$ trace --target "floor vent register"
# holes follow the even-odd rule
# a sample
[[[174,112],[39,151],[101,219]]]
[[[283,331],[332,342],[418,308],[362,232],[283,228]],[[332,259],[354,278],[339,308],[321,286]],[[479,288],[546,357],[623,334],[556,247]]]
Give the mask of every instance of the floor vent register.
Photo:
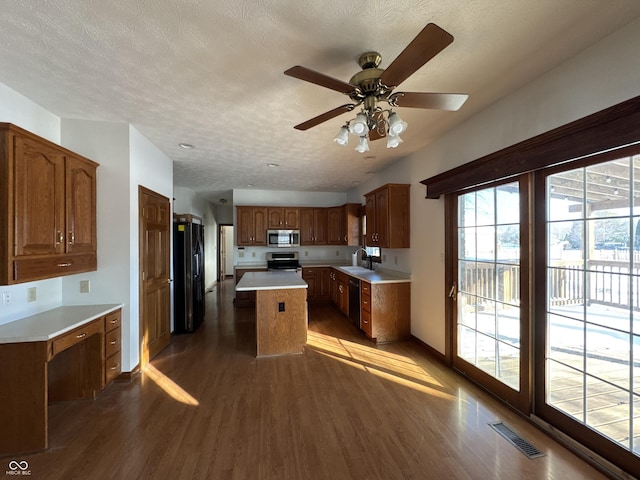
[[[534,446],[502,422],[496,422],[488,424],[498,433],[518,449],[526,456],[531,459],[542,457],[544,454]]]

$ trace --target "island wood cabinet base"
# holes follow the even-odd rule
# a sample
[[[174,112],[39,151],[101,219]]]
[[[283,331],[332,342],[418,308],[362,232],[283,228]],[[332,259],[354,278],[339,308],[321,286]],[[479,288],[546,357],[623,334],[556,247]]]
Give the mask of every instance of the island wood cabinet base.
[[[295,288],[291,289],[256,290],[256,329],[257,357],[301,353],[307,341],[307,288]]]

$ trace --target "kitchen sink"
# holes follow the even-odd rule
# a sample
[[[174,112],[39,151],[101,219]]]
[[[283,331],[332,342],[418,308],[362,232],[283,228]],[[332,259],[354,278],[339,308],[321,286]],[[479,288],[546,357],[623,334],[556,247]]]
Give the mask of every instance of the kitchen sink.
[[[359,266],[341,266],[343,267],[339,267],[349,273],[358,273],[362,274],[367,273],[371,273],[372,271],[367,268]]]

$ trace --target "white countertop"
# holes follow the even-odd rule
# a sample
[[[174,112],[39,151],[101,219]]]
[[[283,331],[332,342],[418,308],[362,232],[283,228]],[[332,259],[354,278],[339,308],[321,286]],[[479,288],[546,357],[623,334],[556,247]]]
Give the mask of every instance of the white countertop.
[[[96,305],[63,306],[1,325],[0,326],[0,343],[14,343],[47,341],[107,314],[122,307],[122,304],[104,304]]]
[[[376,271],[378,270],[370,270],[364,267],[340,266],[334,268],[356,278],[373,284],[390,283],[407,283],[411,282],[410,274],[404,274],[400,272],[391,272],[384,270]]]
[[[268,271],[264,272],[248,272],[244,273],[241,279],[236,286],[236,291],[272,290],[281,289],[308,288],[308,284],[297,273],[288,271]]]

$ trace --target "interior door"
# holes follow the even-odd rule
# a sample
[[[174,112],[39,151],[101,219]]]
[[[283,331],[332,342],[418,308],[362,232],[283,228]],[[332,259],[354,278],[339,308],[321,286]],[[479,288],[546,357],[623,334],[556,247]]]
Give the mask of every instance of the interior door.
[[[139,187],[139,232],[140,246],[139,255],[141,339],[141,366],[143,366],[169,344],[170,338],[170,208],[169,199],[143,187]]]

